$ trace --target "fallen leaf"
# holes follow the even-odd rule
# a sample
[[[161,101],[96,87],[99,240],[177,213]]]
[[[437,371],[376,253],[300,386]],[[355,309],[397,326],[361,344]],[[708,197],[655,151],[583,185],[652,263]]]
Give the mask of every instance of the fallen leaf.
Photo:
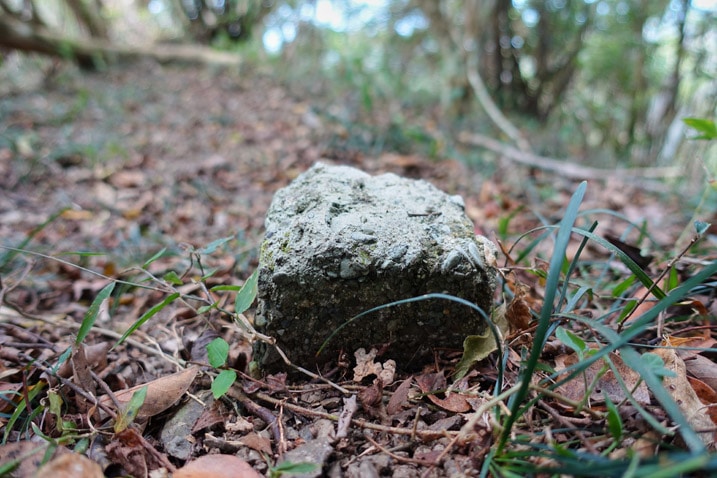
[[[19,464],[14,469],[10,476],[26,477],[34,476],[37,471],[42,464],[48,449],[50,443],[42,441],[38,443],[25,440],[10,442],[0,445],[0,466],[7,466],[12,460],[18,460]],[[52,456],[57,457],[64,453],[70,453],[65,447],[59,446]]]
[[[530,307],[526,299],[529,291],[529,287],[523,283],[515,282],[515,294],[506,311],[505,316],[510,326],[510,334],[520,332],[527,329],[532,318]]]
[[[381,379],[376,378],[371,385],[363,388],[358,394],[358,398],[362,406],[367,410],[375,407],[381,403],[382,399],[383,387]]]
[[[252,449],[264,454],[268,455],[272,454],[271,442],[268,438],[260,435],[255,432],[251,432],[244,436],[239,439],[238,442]]]
[[[413,380],[412,376],[400,382],[401,383],[396,389],[389,400],[386,411],[389,416],[393,416],[402,410],[408,403],[408,396]]]
[[[639,374],[624,364],[620,356],[612,352],[609,357],[617,370],[625,385],[625,389],[620,385],[611,368],[604,372],[598,380],[589,398],[596,403],[603,403],[605,392],[613,403],[619,403],[627,398],[625,390],[632,391],[632,395],[638,403],[645,405],[650,403],[649,391],[644,382],[637,386],[641,379]],[[583,400],[588,387],[593,383],[598,375],[603,372],[605,361],[601,360],[592,364],[583,373],[578,375],[572,380],[560,386],[557,390],[560,394],[573,401],[579,402]],[[555,370],[559,371],[576,364],[579,360],[576,353],[555,357]]]
[[[712,430],[713,424],[707,412],[707,408],[700,400],[695,391],[690,384],[686,374],[686,367],[684,361],[679,357],[674,349],[662,348],[654,351],[654,353],[662,358],[665,364],[665,368],[675,373],[674,377],[665,376],[662,383],[664,387],[672,397],[679,407],[689,423],[692,427],[697,432],[704,444],[710,446],[714,445],[714,437],[711,431],[705,432],[702,430]]]
[[[688,381],[702,403],[708,407],[708,412],[711,419],[714,424],[717,425],[717,392],[711,387],[704,382],[701,381],[692,377],[688,377]]]
[[[173,474],[173,478],[260,478],[264,476],[257,472],[245,461],[233,455],[225,455],[215,454],[213,455],[206,455],[190,462]]]
[[[436,405],[446,410],[456,413],[465,413],[471,410],[471,406],[468,400],[469,397],[454,391],[446,394],[446,398],[440,399],[435,393],[441,392],[447,388],[447,384],[443,372],[424,374],[416,377],[417,384],[423,393],[426,394],[427,398]]]
[[[688,372],[695,377],[708,385],[717,391],[717,364],[710,359],[701,355],[696,355],[688,359],[682,357],[678,349],[678,354],[684,361]]]
[[[36,478],[104,478],[104,473],[100,465],[83,455],[76,453],[67,453],[53,459],[44,465],[37,471]]]
[[[128,404],[135,392],[143,387],[147,387],[147,394],[144,403],[140,409],[137,416],[138,419],[148,418],[157,415],[170,407],[181,398],[188,389],[199,371],[199,366],[192,366],[184,370],[128,389],[115,392],[115,397],[123,406]],[[114,404],[109,396],[103,395],[100,399],[100,403],[110,407]]]

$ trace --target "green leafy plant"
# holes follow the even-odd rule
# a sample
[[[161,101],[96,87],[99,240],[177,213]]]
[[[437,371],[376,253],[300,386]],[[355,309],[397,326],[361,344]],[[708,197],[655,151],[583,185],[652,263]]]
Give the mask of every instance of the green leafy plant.
[[[318,467],[318,465],[311,463],[295,463],[286,461],[269,467],[269,478],[279,478],[285,474],[302,474],[313,473]]]
[[[703,140],[712,140],[717,139],[717,126],[713,120],[702,118],[684,118],[683,121],[686,125],[697,132],[697,136],[690,137],[690,139]]]

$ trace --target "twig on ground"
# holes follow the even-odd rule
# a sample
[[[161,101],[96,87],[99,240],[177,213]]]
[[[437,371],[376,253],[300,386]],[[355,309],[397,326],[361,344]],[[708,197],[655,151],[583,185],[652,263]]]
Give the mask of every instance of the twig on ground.
[[[423,440],[428,441],[444,437],[451,437],[456,436],[459,432],[424,430],[414,430],[411,428],[395,427],[371,423],[363,419],[352,418],[351,423],[362,428],[393,434],[410,436],[413,435]],[[291,411],[300,415],[327,419],[336,422],[341,418],[337,415],[313,410],[277,399],[263,393],[255,393],[256,398],[278,406],[282,406]]]
[[[248,411],[264,421],[271,428],[272,434],[277,443],[281,443],[282,435],[279,423],[279,418],[275,417],[268,409],[258,404],[252,400],[235,384],[227,391],[227,395],[243,404],[247,409]],[[283,405],[280,402],[279,405]]]
[[[391,451],[387,449],[370,437],[368,433],[364,433],[363,436],[375,447],[383,453],[387,454],[392,458],[398,461],[408,463],[415,464],[423,466],[433,466],[438,464],[430,461],[417,459],[408,457],[404,457],[397,455]]]
[[[575,436],[579,438],[581,443],[592,453],[599,454],[598,450],[594,448],[594,446],[581,430],[575,428],[575,424],[568,420],[556,410],[550,406],[543,400],[539,399],[537,403],[542,408],[552,417],[561,424],[569,429]]]

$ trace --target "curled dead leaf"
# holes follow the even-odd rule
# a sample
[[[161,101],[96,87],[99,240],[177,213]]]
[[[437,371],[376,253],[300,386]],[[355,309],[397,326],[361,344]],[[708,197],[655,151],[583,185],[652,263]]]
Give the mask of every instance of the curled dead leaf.
[[[505,315],[510,327],[510,333],[520,332],[527,329],[532,318],[530,307],[526,299],[529,291],[529,287],[521,283],[515,283],[515,294],[513,299],[508,306]]]
[[[143,387],[147,386],[147,394],[144,403],[140,409],[137,416],[138,419],[148,418],[157,415],[176,403],[189,388],[199,370],[199,366],[192,366],[184,370],[128,389],[115,392],[115,397],[123,406],[128,404],[134,393]],[[106,406],[113,407],[113,402],[109,396],[105,395],[98,400]]]

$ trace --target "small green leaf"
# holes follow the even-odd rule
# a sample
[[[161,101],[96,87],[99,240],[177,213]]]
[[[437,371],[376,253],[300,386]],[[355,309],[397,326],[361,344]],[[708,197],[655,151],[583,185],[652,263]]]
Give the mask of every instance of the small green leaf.
[[[52,369],[53,373],[56,373],[59,368],[64,362],[68,360],[72,353],[72,347],[68,347],[60,356],[58,359],[57,363],[54,365]]]
[[[223,338],[217,338],[210,342],[207,346],[208,359],[211,366],[218,368],[224,366],[228,357],[229,347],[228,343]]]
[[[235,371],[231,370],[222,370],[213,381],[211,385],[211,390],[215,399],[216,399],[224,395],[230,388],[236,380],[237,375]]]
[[[163,256],[167,249],[166,246],[156,253],[149,259],[143,264],[142,268],[145,269],[151,264],[158,259]]]
[[[77,345],[81,344],[93,326],[98,315],[103,302],[109,298],[114,288],[115,282],[111,282],[101,290],[93,301],[84,318],[79,330],[75,343]]]
[[[240,314],[246,311],[252,304],[257,294],[258,270],[255,270],[249,278],[245,282],[241,289],[237,294],[235,305],[235,313]]]
[[[617,406],[611,401],[605,392],[605,399],[607,411],[607,415],[606,417],[609,431],[615,440],[617,441],[621,440],[623,433],[623,424]]]
[[[711,225],[712,224],[701,221],[695,221],[695,223],[694,223],[697,234],[700,236],[704,235],[709,229]]]
[[[242,288],[241,286],[233,285],[218,285],[211,287],[209,290],[213,292],[227,291],[236,292],[240,291]]]
[[[211,243],[195,252],[199,254],[204,255],[208,255],[214,253],[217,249],[233,239],[234,239],[234,236],[230,236],[221,238],[211,242]]]
[[[181,293],[173,293],[167,297],[160,303],[156,305],[143,314],[123,335],[118,341],[115,345],[115,347],[121,344],[124,340],[153,316],[179,297]]]
[[[675,377],[677,376],[675,372],[666,368],[663,359],[659,355],[652,353],[648,352],[641,355],[641,360],[646,367],[651,370],[653,374],[660,378],[667,377]]]
[[[286,462],[282,462],[271,469],[271,474],[275,473],[279,476],[284,473],[300,474],[304,474],[314,472],[318,467],[318,465],[314,463],[302,462],[298,463]]]
[[[201,275],[200,281],[203,282],[214,276],[219,269],[220,268],[213,268],[209,270],[202,276]]]
[[[635,283],[636,279],[636,275],[631,275],[615,286],[612,291],[612,297],[620,297]]]
[[[555,333],[557,338],[564,344],[574,350],[578,355],[582,357],[587,348],[586,342],[574,333],[562,327],[558,327]]]
[[[197,310],[197,314],[200,315],[204,314],[218,307],[218,302],[211,303],[213,304],[203,306],[198,309]]]
[[[630,314],[636,307],[639,302],[635,299],[631,299],[626,302],[621,312],[617,322],[622,323]]]
[[[114,426],[115,433],[118,433],[127,429],[127,428],[134,420],[145,401],[148,387],[145,386],[134,392],[130,400],[124,410],[121,411]]]
[[[181,278],[177,275],[175,271],[168,271],[163,277],[164,280],[169,284],[178,286],[183,284]]]
[[[679,278],[678,273],[675,267],[671,267],[669,272],[665,280],[664,290],[668,292],[676,288],[679,284]]]
[[[686,125],[700,133],[697,137],[692,137],[689,139],[704,139],[708,140],[717,138],[717,126],[714,121],[703,118],[684,118],[683,121]]]
[[[463,354],[459,362],[456,366],[455,371],[454,378],[458,380],[465,376],[471,367],[485,358],[497,349],[495,339],[489,329],[482,335],[472,335],[465,338],[463,344]]]

